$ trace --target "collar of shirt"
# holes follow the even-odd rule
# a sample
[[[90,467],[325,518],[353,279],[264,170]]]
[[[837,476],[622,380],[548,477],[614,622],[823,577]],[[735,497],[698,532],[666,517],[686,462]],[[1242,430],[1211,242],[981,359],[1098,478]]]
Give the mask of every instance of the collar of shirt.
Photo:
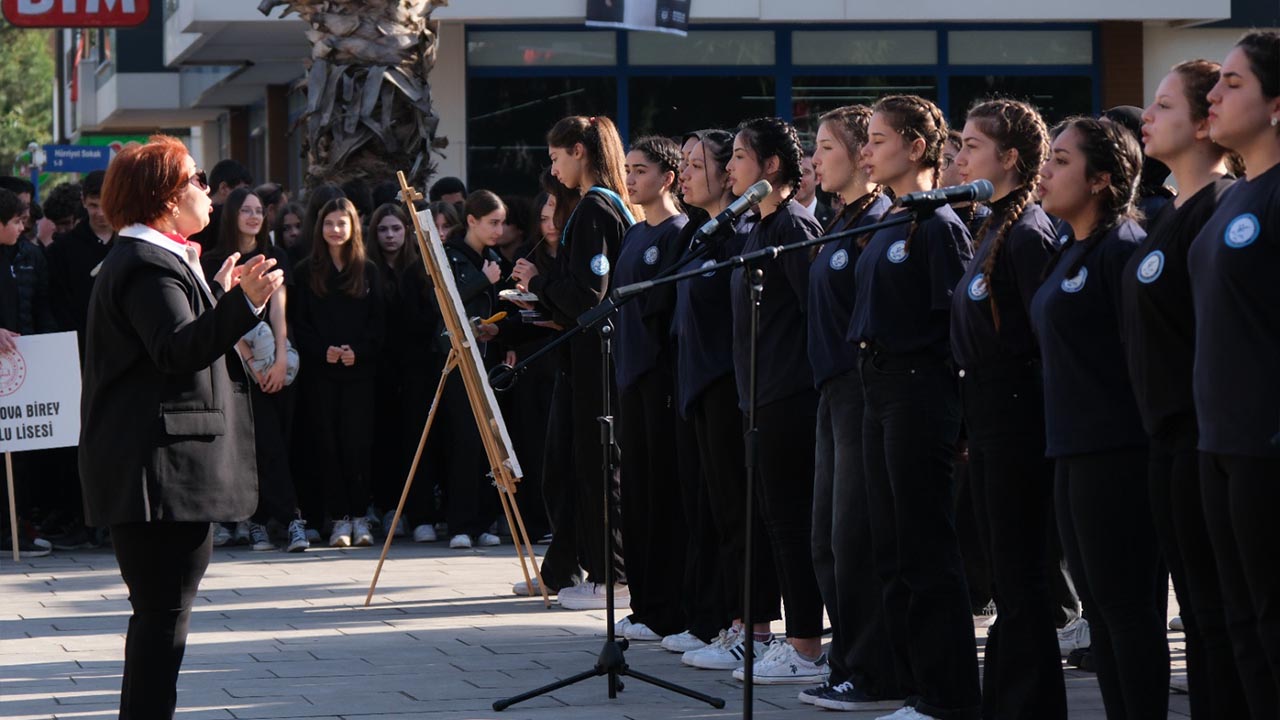
[[[818,204],[818,199],[816,193],[810,202],[804,206],[810,213],[816,216],[816,212]]]
[[[171,252],[184,262],[188,261],[187,248],[192,246],[179,235],[172,235],[164,233],[143,224],[134,224],[120,230],[119,235],[137,238],[158,246]]]

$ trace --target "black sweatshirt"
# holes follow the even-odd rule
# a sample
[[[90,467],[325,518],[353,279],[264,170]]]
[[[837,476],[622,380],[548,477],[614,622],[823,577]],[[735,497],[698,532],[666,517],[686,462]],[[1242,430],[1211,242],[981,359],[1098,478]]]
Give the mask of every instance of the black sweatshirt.
[[[372,262],[365,262],[365,279],[366,291],[363,297],[351,297],[339,288],[345,273],[339,273],[330,261],[324,261],[318,271],[325,273],[327,292],[319,297],[311,287],[312,273],[317,271],[309,257],[295,268],[295,290],[288,302],[289,320],[295,336],[302,366],[331,380],[366,380],[374,377],[385,334],[385,317],[376,269]],[[326,357],[328,347],[349,345],[355,354],[356,363],[349,368],[340,362],[328,363]]]

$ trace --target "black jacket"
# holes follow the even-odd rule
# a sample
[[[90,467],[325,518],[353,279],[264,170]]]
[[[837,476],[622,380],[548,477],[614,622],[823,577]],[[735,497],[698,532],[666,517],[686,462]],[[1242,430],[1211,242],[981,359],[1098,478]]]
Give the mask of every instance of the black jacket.
[[[53,243],[46,250],[49,268],[50,295],[54,315],[60,329],[77,331],[83,354],[90,296],[95,282],[92,272],[103,261],[114,244],[114,239],[106,243],[101,242],[86,220],[82,220],[69,232],[55,236]]]
[[[122,235],[99,271],[89,307],[82,395],[79,459],[87,524],[98,526],[140,521],[233,521],[249,517],[258,502],[253,420],[247,387],[232,380],[228,367],[235,342],[259,322],[239,287],[215,302],[190,267],[169,250],[141,239]]]
[[[50,306],[48,266],[42,250],[28,241],[20,238],[14,246],[0,247],[0,327],[23,335],[53,332],[58,329]]]

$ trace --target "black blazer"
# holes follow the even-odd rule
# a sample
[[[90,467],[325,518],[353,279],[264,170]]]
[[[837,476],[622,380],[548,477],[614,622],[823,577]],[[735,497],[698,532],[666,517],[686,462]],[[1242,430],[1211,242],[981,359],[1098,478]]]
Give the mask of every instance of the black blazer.
[[[231,380],[227,362],[239,362],[231,352],[235,342],[259,322],[240,287],[214,301],[189,266],[170,251],[141,239],[121,235],[102,265],[90,299],[81,405],[80,470],[87,524],[99,526],[141,521],[232,521],[248,518],[256,509],[258,494],[253,422],[247,386]]]

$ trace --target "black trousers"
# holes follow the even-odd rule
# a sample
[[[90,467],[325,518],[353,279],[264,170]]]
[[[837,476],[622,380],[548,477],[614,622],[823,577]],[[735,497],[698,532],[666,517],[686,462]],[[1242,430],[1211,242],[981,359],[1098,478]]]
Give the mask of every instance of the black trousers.
[[[321,376],[311,378],[305,390],[310,396],[307,406],[313,426],[311,450],[315,457],[313,467],[322,480],[326,514],[332,519],[364,517],[371,495],[371,458],[374,422],[374,383],[372,379],[337,381]]]
[[[488,461],[461,373],[456,371],[451,373],[446,383],[433,433],[439,431],[448,446],[447,457],[442,479],[445,484],[445,513],[450,535],[466,534],[473,538],[487,531],[499,513],[499,501],[492,480],[488,475]]]
[[[864,693],[881,698],[905,697],[894,660],[884,618],[883,587],[874,565],[862,439],[864,396],[857,370],[829,379],[822,387],[817,411],[812,536],[812,554],[815,573],[832,627],[832,638],[828,655],[832,685],[848,680]]]
[[[111,527],[111,537],[121,574],[128,588],[133,613],[129,620],[119,714],[121,720],[161,720],[174,717],[176,705],[178,676],[184,655],[192,608],[199,584],[209,564],[212,547],[211,523],[153,523],[118,524]]]
[[[1057,459],[1055,490],[1058,524],[1067,561],[1089,619],[1094,660],[1108,720],[1164,719],[1167,714],[1169,687],[1169,654],[1163,610],[1167,594],[1147,492],[1147,450],[1144,446]]]
[[[1153,439],[1149,458],[1149,489],[1155,527],[1178,600],[1185,631],[1190,708],[1193,720],[1248,717],[1248,710],[1227,628],[1219,575],[1205,519],[1200,483],[1199,454],[1195,448],[1198,440],[1194,414],[1188,413],[1167,437]]]
[[[530,537],[534,542],[551,531],[542,490],[542,471],[544,463],[546,430],[550,414],[551,398],[556,374],[553,357],[545,356],[529,366],[515,386],[498,396],[516,452],[524,472],[515,499]],[[528,352],[535,351],[537,347],[529,347]]]
[[[1204,515],[1218,570],[1225,617],[1251,717],[1255,720],[1280,717],[1280,563],[1280,537],[1275,528],[1275,509],[1280,506],[1280,458],[1258,458],[1202,453],[1200,467]]]
[[[403,399],[406,393],[404,377],[397,372],[397,366],[389,362],[380,366],[375,383],[375,429],[371,454],[371,489],[374,505],[382,511],[393,510],[398,503],[403,487],[408,466],[405,462],[403,449],[409,435],[413,433],[403,413]]]
[[[263,524],[272,519],[287,525],[299,510],[290,463],[290,444],[292,435],[295,385],[288,385],[275,393],[267,394],[255,383],[251,383],[250,394],[254,420],[255,448],[258,472],[259,502],[252,520]]]
[[[813,503],[814,452],[817,400],[815,391],[807,391],[758,407],[756,414],[758,437],[758,462],[755,486],[755,497],[770,544],[786,615],[786,636],[794,638],[820,638],[823,632],[823,604],[814,569],[811,547]]]
[[[745,478],[745,453],[742,429],[743,422],[733,375],[726,375],[710,385],[693,404],[691,415],[695,430],[708,500],[708,510],[717,535],[719,552],[718,565],[725,602],[732,619],[742,618],[747,625],[770,622],[781,619],[780,594],[771,545],[757,503],[752,502],[752,618],[744,618],[744,572],[746,565],[746,514],[748,506]]]
[[[659,635],[666,636],[686,629],[682,601],[688,531],[681,503],[681,490],[677,467],[673,378],[663,362],[659,367],[642,376],[634,385],[621,393],[619,436],[623,448],[621,473],[622,527],[631,602],[632,622],[645,624]]]
[[[565,386],[569,394],[570,425],[572,429],[572,466],[570,475],[575,499],[578,561],[587,574],[587,582],[602,585],[606,579],[606,562],[613,561],[615,583],[627,584],[622,537],[620,476],[616,457],[613,461],[614,470],[606,485],[602,472],[604,453],[602,448],[600,418],[603,411],[600,338],[594,333],[585,333],[568,342],[570,361]],[[613,553],[610,559],[604,530],[606,506],[610,515],[610,525],[613,537]],[[613,400],[611,412],[616,412],[618,395],[613,384],[613,372],[611,367],[607,379],[611,386],[610,395]]]
[[[969,470],[973,507],[984,552],[990,560],[998,612],[986,642],[983,679],[983,717],[992,720],[1066,720],[1067,708],[1064,680],[1057,642],[1050,574],[1057,562],[1051,555],[1050,536],[1057,531],[1053,516],[1053,464],[1045,458],[1044,411],[1041,376],[1037,365],[1025,364],[991,373],[968,373],[961,382],[965,420],[969,433]]]
[[[420,365],[409,367],[403,379],[402,392],[398,417],[403,417],[403,426],[398,429],[396,436],[400,443],[398,450],[400,470],[393,489],[383,488],[383,501],[388,510],[397,504],[423,432],[441,376],[444,360],[440,353],[430,354]],[[443,492],[438,483],[446,464],[449,441],[445,434],[434,423],[443,423],[441,407],[427,437],[406,503],[407,527],[422,525],[433,525],[443,519],[440,497]]]
[[[711,502],[700,461],[696,429],[691,418],[683,418],[677,413],[675,424],[675,451],[686,534],[682,608],[685,629],[705,642],[715,638],[720,630],[728,626],[732,619],[728,598],[723,586],[719,557],[718,535],[711,514]]]
[[[570,397],[566,372],[560,369],[555,376],[549,419],[546,430],[542,489],[547,515],[554,537],[545,553],[540,570],[541,577],[549,589],[558,589],[573,585],[581,573],[578,560],[578,531],[576,515],[576,484],[573,480],[573,458]]]
[[[934,358],[889,356],[866,353],[859,362],[865,396],[864,447],[874,558],[882,582],[887,625],[902,679],[914,697],[908,700],[920,712],[942,720],[978,718],[980,705],[977,660],[968,592],[954,526],[952,463],[961,420],[956,380],[946,364]]]

